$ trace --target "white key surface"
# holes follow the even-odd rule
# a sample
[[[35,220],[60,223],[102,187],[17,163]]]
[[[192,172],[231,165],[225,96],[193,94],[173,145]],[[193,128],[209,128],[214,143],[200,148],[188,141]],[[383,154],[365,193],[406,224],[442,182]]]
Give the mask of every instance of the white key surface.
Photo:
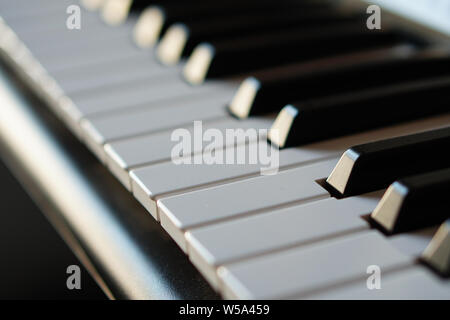
[[[232,218],[243,215],[273,208],[282,205],[295,204],[321,198],[329,197],[329,193],[314,181],[327,176],[337,161],[336,159],[326,161],[280,172],[275,175],[261,176],[201,190],[195,191],[158,200],[158,211],[161,224],[177,241],[181,247],[185,249],[185,242],[183,230],[196,226]],[[146,201],[148,206],[150,198],[144,193],[150,191],[143,188],[139,192],[138,188],[143,186],[132,173],[133,185],[133,191],[140,201]]]
[[[302,247],[264,256],[244,262],[222,266],[219,270],[219,276],[221,281],[223,293],[226,298],[253,299],[267,299],[286,298],[292,296],[300,297],[327,289],[332,286],[341,284],[351,281],[358,281],[365,284],[368,276],[366,272],[368,266],[375,265],[379,266],[383,272],[394,269],[412,265],[413,261],[410,257],[402,253],[389,244],[385,237],[377,231],[368,231],[358,234],[352,235],[332,241],[317,244],[306,247]]]
[[[124,83],[130,82],[141,81],[171,74],[173,75],[180,71],[179,68],[164,68],[153,63],[146,53],[141,55],[118,61],[109,62],[86,68],[81,68],[67,72],[54,73],[54,77],[64,91],[68,96],[83,94],[90,91],[97,91],[104,87],[110,87],[119,86]]]
[[[308,244],[363,230],[369,230],[369,225],[361,216],[370,214],[376,206],[381,196],[380,192],[372,194],[339,200],[331,198],[278,210],[199,228],[193,229],[186,233],[188,251],[191,260],[204,275],[213,275],[212,281],[217,281],[215,271],[217,267],[224,264],[286,248]]]
[[[205,120],[223,118],[228,116],[225,105],[229,95],[218,93],[212,94],[213,98],[206,98],[199,96],[187,98],[183,97],[157,102],[150,103],[145,106],[126,112],[120,112],[88,117],[82,121],[96,133],[91,137],[95,137],[97,143],[102,144],[107,142],[139,135],[187,126],[198,120]]]
[[[172,133],[179,128],[175,127],[171,130],[149,134],[109,143],[105,145],[106,161],[111,170],[127,188],[131,188],[131,183],[128,171],[136,166],[151,165],[149,168],[153,168],[152,163],[157,162],[166,161],[161,166],[170,168],[173,163],[171,162],[172,150],[179,142],[171,140]],[[271,122],[269,119],[251,119],[244,121],[239,121],[226,115],[225,114],[223,119],[206,122],[202,124],[203,131],[212,128],[219,130],[224,134],[226,129],[237,128],[247,128],[268,127]],[[192,149],[190,155],[201,152],[209,143],[197,144],[192,145]],[[224,146],[233,147],[235,142],[230,142],[224,141],[216,143],[216,149],[220,149]],[[185,129],[194,137],[194,126],[189,126]],[[197,120],[207,115],[211,108],[207,107],[207,112],[201,114]],[[183,128],[185,117],[180,120],[180,127]],[[180,170],[182,166],[176,166],[175,170]],[[173,120],[173,116],[167,118]],[[195,166],[197,169],[200,165]],[[177,184],[181,181],[177,180]]]
[[[431,227],[421,230],[417,230],[399,234],[389,237],[389,240],[392,245],[401,251],[409,255],[419,257],[423,252],[430,242],[437,230],[437,226]]]
[[[384,275],[382,273],[381,282],[381,289],[368,289],[366,283],[362,281],[324,291],[320,293],[305,297],[308,299],[316,300],[320,299],[331,300],[347,300],[351,299],[362,300],[446,300],[450,299],[450,280],[439,278],[429,270],[422,266],[415,266],[407,269]],[[306,298],[293,296],[291,299]]]
[[[223,94],[230,94],[229,88],[225,86],[215,85],[215,84],[196,87],[192,87],[186,83],[178,79],[178,76],[167,75],[163,78],[159,78],[149,79],[142,82],[138,81],[126,84],[118,88],[102,88],[96,92],[88,95],[74,95],[70,97],[84,116],[100,113],[115,111],[120,109],[124,109],[149,106],[156,106],[158,101],[159,106],[164,106],[164,100],[169,100],[177,98],[185,98],[203,95],[212,95],[218,92],[226,92]]]

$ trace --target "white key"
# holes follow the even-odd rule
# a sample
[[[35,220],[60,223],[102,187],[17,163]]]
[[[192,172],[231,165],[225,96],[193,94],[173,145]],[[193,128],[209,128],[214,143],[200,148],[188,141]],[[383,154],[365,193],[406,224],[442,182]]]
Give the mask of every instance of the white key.
[[[132,27],[131,23],[121,27],[114,31],[107,27],[97,19],[99,18],[92,14],[85,16],[81,19],[81,29],[73,30],[67,28],[65,18],[63,20],[63,24],[59,23],[54,23],[48,26],[54,28],[44,32],[39,32],[43,41],[49,42],[49,47],[38,47],[36,41],[36,48],[32,48],[37,58],[44,58],[46,62],[53,58],[57,61],[63,60],[61,55],[65,54],[69,57],[78,59],[78,57],[87,57],[111,51],[121,51],[125,50],[134,51],[139,51],[136,47],[129,43],[129,38]],[[33,35],[35,38],[34,30],[30,30],[26,32],[22,32],[19,36],[23,38],[26,43],[34,44]]]
[[[354,232],[370,229],[369,225],[361,216],[370,214],[376,206],[382,194],[377,193],[340,200],[331,198],[301,205],[273,211],[266,213],[225,222],[190,230],[186,233],[187,245],[187,251],[192,262],[214,287],[218,289],[217,267],[224,264],[248,258],[265,253],[296,246],[305,245],[314,242],[322,241]]]
[[[106,161],[106,153],[103,145],[108,142],[120,139],[124,139],[136,135],[155,132],[187,126],[197,120],[203,120],[216,119],[228,117],[224,104],[226,99],[220,94],[212,96],[218,99],[199,100],[193,97],[189,99],[176,99],[168,101],[159,102],[157,107],[154,103],[145,108],[139,108],[128,113],[116,113],[83,119],[81,125],[85,141],[91,149],[102,161]],[[141,153],[147,150],[140,150]]]
[[[101,113],[109,112],[113,110],[124,109],[134,107],[148,107],[156,102],[161,101],[159,106],[164,106],[163,100],[168,99],[172,100],[176,98],[185,98],[202,95],[212,95],[221,92],[225,95],[230,96],[232,90],[225,85],[214,84],[196,87],[192,87],[178,79],[178,76],[174,76],[170,75],[159,78],[151,79],[141,82],[138,81],[124,84],[115,88],[102,88],[88,95],[73,95],[70,97],[77,107],[80,112],[85,116]]]
[[[196,191],[157,200],[158,208],[156,213],[155,201],[149,197],[149,190],[131,172],[133,183],[132,189],[135,196],[156,218],[160,218],[161,224],[183,250],[186,250],[186,243],[184,235],[185,230],[193,227],[232,218],[246,214],[257,213],[263,210],[269,210],[282,205],[293,205],[328,197],[328,192],[319,185],[315,180],[323,178],[329,174],[338,159],[336,158],[330,160],[289,170],[283,171],[273,175],[257,177]]]
[[[172,74],[179,72],[178,68],[165,68],[154,63],[147,53],[140,56],[134,56],[130,59],[124,59],[119,62],[105,63],[93,66],[89,66],[89,68],[81,68],[67,72],[62,72],[52,75],[67,95],[76,94],[80,92],[92,91],[104,87],[120,86],[121,83],[134,82],[138,80],[142,81],[146,79]]]
[[[120,59],[125,58],[134,54],[138,55],[141,54],[137,49],[128,47],[122,47],[124,41],[114,41],[107,45],[98,48],[91,48],[91,50],[85,50],[74,53],[70,53],[70,51],[65,54],[58,55],[57,57],[53,56],[46,56],[42,55],[36,57],[41,64],[45,67],[48,72],[52,74],[64,70],[71,70],[86,66],[94,66],[105,61],[117,60]]]
[[[368,266],[375,265],[379,266],[383,272],[412,265],[414,260],[409,256],[398,251],[377,231],[368,231],[304,247],[296,248],[281,252],[263,256],[239,263],[227,265],[220,267],[218,272],[220,278],[222,294],[225,298],[252,299],[276,299],[294,296],[301,298],[302,296],[325,290],[331,287],[351,281],[359,281],[366,283]]]
[[[434,235],[437,230],[437,226],[411,232],[398,234],[389,238],[390,243],[395,247],[401,251],[409,255],[414,256],[418,258],[426,248],[430,242]]]
[[[56,1],[48,0],[43,2],[41,1],[13,0],[15,1],[5,1],[0,4],[1,16],[5,19],[13,21],[18,20],[25,18],[44,15],[44,16],[57,10],[65,9],[69,3],[72,3],[72,1],[66,0],[60,0]]]
[[[175,164],[172,160],[148,166],[140,167],[131,170],[129,174],[131,181],[131,189],[135,195],[157,220],[159,220],[156,202],[159,198],[172,196],[177,194],[184,193],[232,182],[239,179],[255,177],[255,175],[248,176],[248,172],[260,172],[261,166],[257,164],[194,164],[203,161],[203,154],[212,154],[208,152],[194,154],[190,160],[190,164]],[[248,144],[242,143],[237,146],[229,146],[226,148],[217,148],[215,155],[221,159],[225,159],[228,151],[232,150],[236,154],[242,152],[246,152],[254,146],[267,145],[265,139],[262,141],[252,141]],[[199,146],[194,149],[200,149],[203,147]],[[183,177],[182,181],[178,177]]]
[[[126,187],[131,190],[131,180],[129,175],[129,171],[137,166],[148,165],[158,162],[167,161],[171,161],[171,157],[172,149],[180,142],[171,140],[171,136],[175,129],[182,127],[187,119],[184,115],[178,126],[169,131],[165,131],[113,142],[105,145],[106,161],[109,168]],[[226,114],[223,119],[210,122],[206,122],[202,124],[203,131],[212,128],[219,130],[225,134],[226,129],[237,128],[267,128],[271,122],[269,119],[261,119],[257,118],[244,121],[240,121],[230,117]],[[211,110],[215,110],[206,104],[207,109],[196,118],[192,118],[192,120],[198,120],[208,116]],[[204,144],[198,145],[196,144],[192,146],[191,155],[201,152],[205,146]],[[228,143],[223,140],[224,144],[216,143],[216,149],[220,149],[223,146],[233,147],[235,142]],[[185,127],[193,138],[194,135],[194,127],[191,125]],[[172,116],[184,113],[180,111],[164,119],[176,120]],[[196,116],[192,114],[193,108],[187,107],[189,117]],[[166,178],[173,177],[173,172]],[[169,167],[173,163],[169,162]],[[215,103],[218,101],[211,101]]]
[[[40,54],[36,56],[43,66],[51,73],[66,69],[74,69],[88,65],[95,65],[104,61],[116,59],[128,56],[134,53],[137,54],[142,54],[139,50],[130,43],[128,37],[122,36],[122,37],[111,39],[106,39],[102,45],[95,45],[83,47],[78,50],[69,50],[64,54],[52,55],[54,54]],[[33,44],[33,40],[28,40],[24,39],[25,43],[33,53],[34,48],[40,46],[37,42]]]
[[[18,29],[14,28],[19,36],[23,41],[37,57],[46,57],[62,55],[73,51],[82,53],[83,52],[88,53],[92,47],[102,47],[106,50],[115,42],[120,46],[129,36],[132,29],[132,21],[111,32],[111,29],[100,22],[97,17],[90,13],[93,19],[87,19],[88,16],[84,15],[81,21],[81,29],[77,30],[71,30],[66,28],[66,17],[59,13],[57,17],[62,17],[61,21],[56,22],[50,25],[39,26],[38,28],[32,25],[22,27]],[[122,49],[133,49],[129,46],[126,46]],[[106,55],[105,59],[109,59]],[[87,21],[94,19],[94,21]]]
[[[213,87],[210,94],[206,97],[201,93],[191,96],[176,97],[159,101],[153,101],[141,107],[135,108],[129,111],[87,116],[83,122],[89,122],[91,127],[95,128],[96,133],[101,139],[96,142],[103,143],[158,131],[165,130],[191,124],[196,120],[206,120],[210,119],[228,117],[225,107],[229,94],[225,92],[215,91]]]
[[[46,12],[38,12],[36,9],[35,12],[13,17],[6,17],[7,22],[20,36],[24,35],[24,38],[31,38],[29,35],[33,34],[41,37],[41,39],[46,40],[55,35],[59,35],[64,32],[69,38],[73,36],[78,38],[80,33],[88,35],[88,32],[84,32],[83,27],[93,32],[97,26],[102,27],[106,30],[106,28],[100,23],[100,19],[95,14],[81,12],[82,17],[81,22],[82,29],[70,30],[66,27],[67,16],[66,12],[67,6],[71,4],[67,2],[66,6],[61,6],[48,8]],[[66,31],[76,31],[70,33]],[[60,40],[64,42],[65,38]],[[53,42],[48,44],[52,46]],[[108,33],[112,34],[111,31]]]
[[[232,150],[234,154],[248,154],[251,149],[259,150],[262,147],[269,149],[271,148],[262,136],[260,141],[246,145],[241,145],[236,148],[229,147],[224,150],[219,150],[215,155],[224,163],[214,164],[209,164],[204,162],[204,155],[200,154],[193,157],[190,163],[186,164],[177,164],[172,161],[147,166],[133,170],[133,175],[135,179],[139,180],[141,184],[145,185],[149,196],[154,199],[163,195],[167,196],[172,193],[192,188],[205,187],[229,182],[238,179],[254,177],[260,175],[262,170],[269,168],[270,164],[251,163],[239,164],[225,164],[226,153]],[[284,169],[284,167],[305,165],[309,163],[326,159],[328,157],[318,157],[310,160],[309,155],[294,149],[287,149],[279,151],[279,160],[280,168]],[[267,122],[263,121],[260,126],[262,128],[267,128]],[[277,150],[271,149],[271,153],[277,152]],[[183,180],[178,179],[182,176]]]
[[[17,32],[22,39],[30,46],[37,57],[53,57],[73,51],[84,52],[88,52],[94,48],[98,48],[111,46],[116,42],[121,42],[126,41],[126,37],[129,37],[132,27],[132,23],[130,22],[113,31],[102,23],[94,13],[82,13],[81,25],[81,29],[71,30],[66,27],[66,22],[67,16],[62,15],[59,11],[57,18],[60,21],[50,21],[46,22],[38,21],[34,21],[36,25],[22,25]],[[40,37],[45,45],[40,47],[36,37]]]
[[[123,178],[127,179],[124,171],[134,166],[152,165],[153,162],[164,161],[170,160],[171,149],[175,145],[170,140],[170,132],[163,132],[163,133],[148,135],[110,143],[105,146],[105,150],[107,155],[107,160],[114,172],[119,174]],[[280,167],[285,167],[339,156],[340,152],[335,150],[335,148],[323,149],[317,144],[298,149],[287,149],[279,151],[280,159]],[[218,180],[225,180],[242,176],[254,176],[260,173],[261,166],[248,164],[244,165],[240,165],[216,166],[215,175],[207,177],[211,170],[211,166],[206,164],[200,165],[196,164],[195,167],[187,170],[196,170],[200,179],[208,179],[194,184],[207,183],[212,183]],[[251,119],[237,123],[232,117],[223,122],[206,124],[205,129],[209,127],[223,131],[228,128],[251,128],[252,122],[255,128],[265,129],[269,123],[260,119]],[[181,167],[187,167],[188,165],[177,166],[174,164],[169,163],[167,164],[160,164],[170,170],[180,170]],[[149,177],[152,181],[151,172],[156,169],[148,167]],[[139,129],[139,126],[129,126],[126,128],[132,128]],[[116,131],[117,125],[112,125],[113,131]],[[143,168],[140,172],[144,173],[148,170]],[[195,149],[196,146],[193,146],[195,152],[201,151]],[[102,137],[98,133],[97,138]],[[201,172],[209,172],[205,175]]]
[[[247,176],[249,172],[258,172],[262,166],[257,164],[252,165],[250,164],[195,164],[196,162],[200,163],[204,158],[203,154],[192,155],[189,164],[176,164],[171,161],[158,164],[133,170],[133,177],[143,183],[149,191],[149,197],[153,199],[164,196],[165,197],[175,193],[186,191],[191,191],[194,189],[203,188],[221,183],[229,182],[235,179]],[[224,148],[218,147],[215,151],[215,157],[225,160],[227,151],[232,150],[236,153],[241,153],[259,144],[254,141],[247,145],[241,144],[235,148],[231,147]],[[259,145],[263,144],[266,145],[266,141],[262,141]]]
[[[305,297],[308,299],[341,300],[355,299],[362,300],[435,300],[450,299],[450,280],[437,277],[429,270],[422,266],[413,266],[413,267],[384,275],[383,272],[381,278],[381,289],[368,290],[366,281],[360,281],[328,290]],[[306,298],[294,296],[290,299]]]

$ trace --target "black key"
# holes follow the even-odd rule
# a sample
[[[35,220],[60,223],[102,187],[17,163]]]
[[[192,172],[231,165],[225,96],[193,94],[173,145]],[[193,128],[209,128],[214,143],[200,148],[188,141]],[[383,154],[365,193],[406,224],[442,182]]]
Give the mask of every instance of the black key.
[[[347,25],[338,26],[294,29],[283,32],[274,32],[262,35],[255,35],[231,40],[203,43],[196,47],[188,60],[183,72],[187,81],[193,84],[200,84],[207,78],[223,77],[241,74],[268,67],[303,61],[352,52],[363,49],[369,49],[406,42],[404,36],[394,31],[379,31],[373,32],[366,29],[365,25],[351,23]]]
[[[264,0],[260,1],[254,0],[234,0],[222,1],[196,0],[177,4],[172,3],[157,5],[147,9],[145,13],[139,20],[138,23],[140,30],[141,36],[135,36],[138,40],[138,44],[144,43],[148,46],[154,45],[160,35],[164,34],[169,26],[178,23],[187,23],[208,18],[223,18],[232,21],[234,16],[238,15],[249,14],[255,15],[259,12],[264,12],[272,9],[275,10],[288,7],[294,10],[310,10],[310,8],[328,10],[333,10],[328,3],[321,1],[278,1]],[[142,39],[146,33],[150,39]]]
[[[110,24],[116,25],[124,22],[130,14],[139,15],[145,9],[149,8],[150,6],[161,9],[164,16],[166,18],[169,12],[190,14],[194,17],[196,13],[206,12],[205,8],[231,8],[229,7],[237,8],[238,3],[234,0],[232,0],[225,2],[216,2],[204,0],[190,0],[189,2],[180,0],[159,0],[154,1],[150,0],[119,0],[115,1],[107,1],[102,10],[102,15],[105,21]],[[242,0],[246,4],[252,1],[252,6],[257,4],[252,0]]]
[[[251,77],[244,80],[230,104],[229,109],[232,114],[240,118],[246,118],[250,116],[278,112],[283,106],[292,101],[322,97],[343,92],[363,89],[371,86],[394,83],[400,81],[414,78],[421,75],[425,76],[442,72],[442,68],[450,67],[450,57],[440,58],[425,58],[406,60],[416,51],[410,44],[381,49],[365,51],[357,53],[292,65],[285,67],[274,68],[260,72]]]
[[[251,116],[277,112],[285,105],[290,102],[328,96],[334,94],[364,89],[377,86],[394,84],[398,82],[442,75],[443,70],[450,70],[450,55],[446,53],[437,53],[431,52],[426,55],[414,56],[415,48],[408,45],[403,45],[390,48],[361,52],[357,54],[346,55],[323,60],[260,72],[254,76],[244,80],[230,104],[229,109],[232,114],[240,118],[245,118]]]
[[[279,115],[280,121],[274,121],[271,131],[284,133],[275,138],[269,131],[269,139],[276,145],[282,148],[295,146],[377,128],[393,124],[412,120],[443,113],[450,112],[450,75],[442,77],[425,79],[382,87],[373,88],[365,90],[330,96],[323,99],[317,99],[295,103],[282,110]]]
[[[270,32],[276,30],[280,32],[286,29],[304,27],[319,26],[327,24],[328,26],[357,21],[363,25],[367,18],[367,14],[345,14],[331,10],[323,10],[323,8],[313,8],[310,10],[299,10],[295,7],[282,7],[280,8],[267,8],[267,11],[257,12],[251,12],[247,14],[230,17],[209,18],[183,23],[176,23],[169,28],[159,43],[157,53],[159,60],[166,64],[173,64],[178,63],[181,58],[190,55],[195,46],[202,42],[230,38],[237,38],[254,34],[258,34]]]
[[[150,6],[159,5],[182,5],[186,2],[183,0],[124,0],[130,2],[128,11],[129,13],[127,14],[140,14],[142,11]],[[190,0],[191,3],[195,3],[202,0]]]
[[[430,243],[421,256],[421,260],[430,266],[437,271],[443,276],[450,276],[450,219],[442,224],[434,236]],[[433,210],[434,207],[429,207],[427,211]],[[444,210],[449,211],[448,205]]]
[[[146,0],[131,0],[131,2],[129,10],[130,13],[138,13],[142,11],[144,9],[151,5],[153,5],[158,1]],[[165,1],[170,2],[172,1],[168,1],[167,0]]]
[[[101,8],[101,7],[103,0],[81,0],[80,3],[84,8],[91,11],[95,11]]]
[[[345,152],[328,178],[327,183],[342,196],[351,196],[386,188],[395,181],[402,178],[431,171],[440,170],[446,168],[450,165],[450,155],[448,151],[450,146],[450,127],[374,142],[355,146]],[[422,178],[424,182],[428,179]]]
[[[154,1],[148,0],[118,0],[114,1],[105,1],[105,3],[102,7],[102,19],[109,24],[114,25],[118,25],[124,22],[128,17],[130,13],[135,13],[137,14],[141,11],[146,7],[154,3]]]
[[[438,225],[450,217],[450,197],[448,196],[450,192],[450,168],[440,170],[404,178],[397,181],[390,186],[371,215],[372,220],[389,234],[403,232]],[[414,162],[417,160],[411,157],[410,162]],[[434,155],[428,154],[429,157]]]

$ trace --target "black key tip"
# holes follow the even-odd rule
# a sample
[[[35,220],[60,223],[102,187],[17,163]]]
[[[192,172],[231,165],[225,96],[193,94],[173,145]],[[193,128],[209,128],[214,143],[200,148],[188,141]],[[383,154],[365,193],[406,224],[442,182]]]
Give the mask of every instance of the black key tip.
[[[399,218],[402,206],[408,193],[408,188],[399,182],[395,182],[391,184],[376,207],[371,215],[371,219],[384,229],[388,233],[393,233],[397,225],[397,222]]]
[[[327,179],[326,182],[337,191],[341,195],[345,195],[347,190],[351,175],[355,164],[360,154],[351,149],[347,149],[341,157],[332,172]]]
[[[108,24],[114,26],[122,24],[127,18],[132,4],[132,0],[105,0],[101,8],[101,15],[103,20]]]
[[[156,6],[150,6],[141,13],[133,30],[133,37],[134,41],[138,47],[143,48],[150,48],[156,45],[159,39],[160,35],[162,31],[165,20],[165,16],[163,11],[160,7]]]
[[[159,43],[156,52],[157,57],[160,62],[164,64],[169,66],[177,64],[180,60],[187,41],[189,35],[189,31],[187,27],[182,23],[178,23],[171,26],[166,32]]]
[[[251,113],[251,110],[257,93],[261,86],[259,81],[255,77],[250,77],[243,81],[228,107],[231,114],[241,119],[248,118]]]
[[[270,142],[280,148],[283,148],[288,146],[289,137],[292,126],[298,114],[298,109],[291,105],[286,105],[280,112],[274,122],[268,134],[268,138]]]
[[[82,6],[86,9],[90,11],[96,11],[100,9],[104,2],[104,0],[81,0],[80,2]]]
[[[207,76],[210,67],[215,54],[215,50],[213,46],[208,43],[202,43],[197,46],[192,53],[187,62],[183,70],[183,74],[185,79],[191,84],[197,85],[202,84],[205,80]]]
[[[423,261],[439,272],[441,274],[445,276],[450,276],[450,220],[448,220],[442,224],[427,247],[422,254],[421,259]]]

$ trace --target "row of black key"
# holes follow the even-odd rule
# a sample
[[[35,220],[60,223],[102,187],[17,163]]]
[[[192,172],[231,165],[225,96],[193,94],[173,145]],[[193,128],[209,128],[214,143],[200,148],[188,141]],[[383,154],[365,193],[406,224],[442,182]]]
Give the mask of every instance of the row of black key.
[[[307,33],[308,29],[321,27],[325,25],[331,27],[353,23],[364,24],[366,16],[361,14],[345,14],[317,9],[305,11],[282,7],[270,9],[265,12],[254,12],[250,15],[246,14],[235,15],[231,20],[229,17],[210,18],[188,22],[177,23],[168,29],[158,46],[157,51],[157,56],[159,60],[168,65],[178,63],[182,57],[188,57],[199,43],[211,41],[216,42],[223,40],[240,38],[246,36],[261,34],[266,34],[275,32],[280,33],[288,32],[292,29],[302,28],[302,33]],[[178,32],[182,32],[182,37],[172,36]],[[173,51],[174,47],[181,49]]]

